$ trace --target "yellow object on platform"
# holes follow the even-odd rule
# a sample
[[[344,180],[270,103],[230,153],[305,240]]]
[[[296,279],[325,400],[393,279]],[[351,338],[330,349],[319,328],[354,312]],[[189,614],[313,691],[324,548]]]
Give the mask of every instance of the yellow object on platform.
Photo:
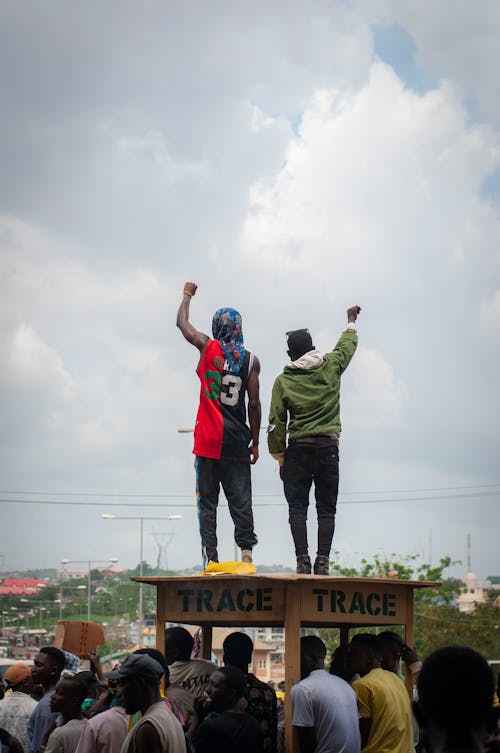
[[[243,575],[247,575],[255,573],[256,569],[255,565],[251,563],[235,561],[227,561],[218,563],[211,560],[203,571],[202,575],[232,574]]]

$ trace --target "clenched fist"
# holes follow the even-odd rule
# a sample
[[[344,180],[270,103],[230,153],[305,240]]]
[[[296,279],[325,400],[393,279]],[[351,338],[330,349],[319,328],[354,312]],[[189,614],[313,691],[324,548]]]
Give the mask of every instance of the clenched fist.
[[[347,314],[348,322],[355,322],[357,318],[357,317],[361,310],[360,306],[353,306],[347,310]]]

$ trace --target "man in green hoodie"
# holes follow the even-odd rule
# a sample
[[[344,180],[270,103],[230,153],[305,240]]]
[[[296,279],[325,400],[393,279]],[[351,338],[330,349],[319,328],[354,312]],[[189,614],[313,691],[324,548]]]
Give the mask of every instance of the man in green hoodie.
[[[339,397],[341,376],[349,364],[357,346],[356,320],[361,308],[353,305],[347,312],[348,325],[331,353],[323,354],[314,348],[309,330],[303,329],[287,333],[288,354],[291,362],[276,379],[273,388],[269,418],[268,437],[269,451],[280,464],[280,476],[284,483],[284,491],[289,507],[289,519],[297,560],[297,574],[311,574],[311,561],[308,553],[307,530],[307,514],[311,485],[314,480],[318,523],[318,543],[314,574],[329,575],[329,558],[334,530],[338,485],[338,443],[341,430]],[[287,431],[289,439],[286,447]]]

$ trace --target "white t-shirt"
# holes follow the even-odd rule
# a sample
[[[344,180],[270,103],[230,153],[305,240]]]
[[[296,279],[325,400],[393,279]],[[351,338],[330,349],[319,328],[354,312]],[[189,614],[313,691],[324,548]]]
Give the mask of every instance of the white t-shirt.
[[[291,688],[291,697],[293,713],[292,724],[297,727],[314,727],[316,744],[314,753],[360,753],[361,745],[356,695],[348,683],[322,669],[314,670],[309,676]]]
[[[169,665],[170,683],[180,686],[190,693],[195,697],[200,697],[208,684],[211,675],[217,668],[214,663],[204,659],[195,659],[191,660],[177,661]]]

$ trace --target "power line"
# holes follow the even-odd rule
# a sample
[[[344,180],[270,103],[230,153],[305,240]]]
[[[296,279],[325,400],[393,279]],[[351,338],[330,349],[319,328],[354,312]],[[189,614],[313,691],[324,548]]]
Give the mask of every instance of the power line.
[[[111,507],[148,507],[153,508],[162,507],[166,508],[175,507],[194,507],[194,495],[163,495],[169,498],[173,497],[184,498],[193,496],[193,503],[178,502],[174,503],[170,502],[161,503],[143,502],[132,503],[128,502],[108,502],[104,504],[99,502],[27,499],[0,499],[0,503],[11,504],[23,504],[65,506],[82,506],[102,508]],[[340,494],[340,502],[344,504],[371,504],[421,502],[463,499],[469,499],[473,497],[486,497],[500,496],[500,490],[488,492],[472,492],[464,494],[450,494],[419,497],[411,497],[383,499],[343,500]],[[266,507],[285,506],[285,502],[280,494],[270,494],[265,496],[280,497],[280,502],[253,503],[255,507]]]
[[[364,491],[352,492],[342,492],[346,495],[365,494],[388,494],[422,492],[447,491],[471,489],[482,489],[500,487],[500,483],[495,483],[493,484],[478,484],[474,485],[452,486],[428,488],[421,488],[393,490]]]
[[[87,497],[118,498],[138,498],[142,499],[151,498],[164,498],[189,497],[194,495],[182,493],[177,494],[165,493],[126,493],[118,492],[114,493],[110,492],[64,492],[54,491],[44,492],[40,491],[10,490],[0,490],[0,494],[12,495],[43,496]],[[470,485],[405,489],[387,490],[349,491],[343,491],[341,496],[346,496],[370,494],[406,494],[418,492],[430,492],[493,488],[500,487],[500,481],[499,483]],[[275,492],[257,492],[252,495],[255,497],[278,496]]]

